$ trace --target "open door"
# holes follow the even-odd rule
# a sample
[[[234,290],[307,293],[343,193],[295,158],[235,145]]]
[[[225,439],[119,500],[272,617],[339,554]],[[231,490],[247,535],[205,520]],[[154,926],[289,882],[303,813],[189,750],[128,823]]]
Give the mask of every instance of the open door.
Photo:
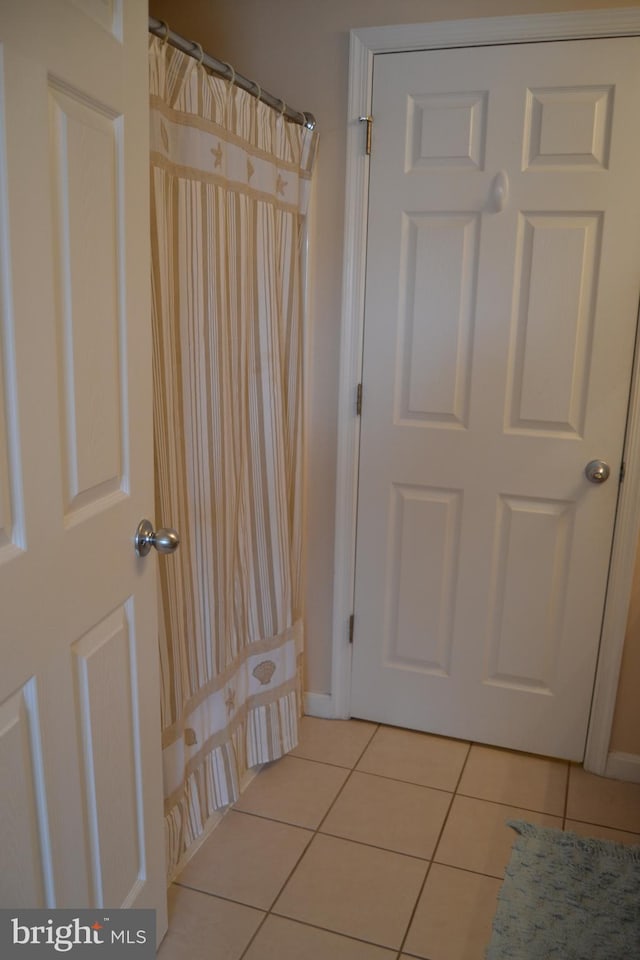
[[[142,0],[0,0],[0,522],[0,761],[2,801],[0,903],[12,907],[151,907],[157,910],[159,938],[166,928],[158,665],[156,647],[155,555],[138,559],[132,543],[139,521],[153,510],[151,339],[149,291],[147,4]]]

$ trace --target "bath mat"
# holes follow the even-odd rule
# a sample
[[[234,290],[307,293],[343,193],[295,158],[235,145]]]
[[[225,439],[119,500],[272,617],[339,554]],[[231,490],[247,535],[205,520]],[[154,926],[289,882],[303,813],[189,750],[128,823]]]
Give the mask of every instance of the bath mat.
[[[509,825],[518,833],[499,896],[491,940],[485,960],[629,960],[640,957],[640,847],[581,837],[573,833],[538,826],[520,821],[510,821]]]

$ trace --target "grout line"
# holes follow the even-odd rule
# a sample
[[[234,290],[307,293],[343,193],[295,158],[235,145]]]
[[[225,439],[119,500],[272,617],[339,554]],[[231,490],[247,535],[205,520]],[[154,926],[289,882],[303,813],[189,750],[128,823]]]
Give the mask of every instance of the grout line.
[[[243,960],[249,950],[259,934],[267,919],[270,915],[270,910],[264,914],[264,915],[242,953],[239,958],[239,960]]]
[[[581,823],[590,826],[595,826],[630,834],[634,836],[640,836],[640,831],[630,829],[618,826],[613,826],[609,823],[602,823],[591,821],[582,820],[580,817],[572,817],[571,818],[567,818],[577,823]]]
[[[418,905],[422,896],[433,865],[435,855],[448,821],[451,810],[471,752],[471,744],[469,744],[457,781],[448,806],[447,811],[440,830],[433,849],[432,859],[428,866],[421,886],[418,892],[413,908],[397,953],[396,960],[400,960],[409,931],[411,927],[417,911]]]
[[[393,952],[395,948],[382,944],[377,941],[370,941],[352,934],[340,933],[335,930],[325,927],[303,920],[283,914],[271,911],[271,915],[280,919],[288,920],[293,923],[328,933],[335,936],[382,949]]]
[[[354,764],[344,782],[336,794],[319,823],[316,829],[316,834],[319,833],[324,823],[341,795],[345,789],[357,767],[358,764],[364,755],[372,741],[380,726],[381,725],[377,725],[373,735],[369,740],[357,758]]]
[[[316,832],[316,828],[312,826],[307,826],[287,820],[282,820],[275,817],[269,816],[246,810],[234,810],[233,812],[239,815],[252,817],[285,826],[304,831],[312,834]]]
[[[285,756],[297,759],[302,759],[311,762],[330,766],[345,770],[353,770],[368,748],[375,735],[380,728],[381,724],[370,721],[361,721],[356,719],[355,722],[365,724],[372,728],[370,735],[365,744],[361,752],[358,756],[353,765],[336,763],[329,760],[319,760],[315,757],[311,757],[298,753],[298,747]]]
[[[367,741],[366,744],[357,759],[352,769],[356,769],[355,768],[362,758],[362,757],[371,744],[374,738],[381,728],[382,724],[378,723],[375,723],[373,732]]]
[[[354,768],[353,772],[364,775],[392,781],[422,788],[432,790],[451,795],[456,790],[455,786],[451,789],[418,782],[397,777],[392,777],[388,775],[377,772]]]
[[[468,750],[461,769],[460,774],[457,780],[456,785],[454,789],[454,793],[457,793],[465,771],[471,753],[472,747],[476,745],[472,740],[468,745]]]
[[[221,900],[251,909],[260,912],[265,913],[267,908],[248,903],[245,901],[232,898],[219,893],[215,893],[183,882],[173,881],[172,885],[178,886],[184,889],[190,890],[215,899]]]
[[[336,769],[347,770],[354,769],[347,764],[340,764],[326,760],[321,760],[292,753],[284,755],[281,759],[288,757],[295,760],[300,760],[324,766],[329,766]]]
[[[433,852],[431,856],[422,856],[416,853],[410,853],[393,848],[381,846],[371,842],[361,840],[327,831],[321,831],[320,826],[316,829],[312,828],[303,827],[283,821],[244,811],[236,811],[240,814],[254,818],[261,819],[281,825],[288,826],[313,834],[303,853],[307,850],[316,834],[318,834],[323,837],[329,837],[343,841],[347,843],[370,848],[427,863],[431,862],[467,873],[501,880],[504,877],[497,877],[496,875],[451,863],[444,861],[435,860],[435,852],[450,811],[451,803],[448,808],[442,827],[434,844]],[[455,795],[450,792],[449,796],[453,799]],[[338,800],[338,794],[335,799],[330,806]],[[244,901],[234,901],[232,902],[244,903]],[[213,896],[221,896],[218,894],[210,894]],[[285,883],[290,879],[290,873]],[[330,811],[331,807],[327,812],[327,816]],[[245,903],[244,905],[253,906]],[[186,884],[177,884],[186,886]],[[283,892],[281,888],[279,893]],[[263,907],[258,909],[267,909]]]
[[[267,910],[261,922],[256,929],[238,960],[243,960],[254,941],[268,918],[271,914],[274,907],[281,894],[307,851],[316,833],[314,833],[295,862],[292,868],[287,875],[285,879],[278,889],[276,894]]]
[[[292,878],[300,863],[306,854],[318,833],[324,821],[348,782],[355,768],[381,725],[375,724],[370,736],[362,750],[337,793],[317,827],[312,831],[308,830],[313,834],[280,887],[262,921],[259,925],[238,960],[244,960],[248,951],[255,940],[267,919],[272,913],[273,909],[282,893]],[[280,823],[283,821],[274,821]]]
[[[444,867],[450,870],[453,870],[497,881],[501,883],[504,881],[504,874],[501,876],[484,872],[461,866],[433,859],[432,863],[435,865]]]
[[[325,837],[329,837],[358,845],[386,852],[418,861],[429,862],[432,860],[432,856],[425,856],[415,853],[410,853],[394,848],[382,846],[378,844],[370,842],[357,840],[351,837],[326,831],[322,831],[321,836]]]
[[[496,806],[504,807],[522,812],[554,817],[562,820],[563,816],[563,812],[553,813],[547,810],[541,810],[494,800],[482,797],[478,797],[472,794],[462,793],[457,792],[456,796],[461,798],[475,800],[479,802],[490,804]],[[564,808],[564,800],[563,802],[563,810]]]
[[[173,881],[172,885],[178,886],[213,898],[222,900],[262,912],[266,912],[268,908],[248,903],[243,900],[238,900],[222,894],[213,892],[179,881]],[[502,877],[497,877],[492,874],[485,873],[469,868],[434,860],[430,861],[424,861],[446,867],[449,869],[473,875],[495,880],[502,880]],[[400,856],[406,856],[410,858],[419,860],[424,859],[411,855],[403,854],[396,851],[389,851],[388,848],[382,848],[374,847],[374,849],[380,849],[386,852],[396,853]],[[307,925],[314,926],[306,921],[300,920],[296,918],[288,918]],[[345,842],[354,843],[359,842],[338,837],[337,839],[345,839]],[[286,916],[277,912],[273,915],[280,916]],[[274,912],[273,908],[269,908],[269,912]],[[359,844],[363,846],[372,846],[367,844]],[[349,936],[346,933],[340,935]]]

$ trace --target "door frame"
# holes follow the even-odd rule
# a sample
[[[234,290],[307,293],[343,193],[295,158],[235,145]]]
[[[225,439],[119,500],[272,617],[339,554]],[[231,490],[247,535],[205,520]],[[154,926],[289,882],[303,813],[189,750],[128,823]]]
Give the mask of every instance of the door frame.
[[[349,642],[349,619],[353,613],[360,428],[355,402],[357,385],[361,382],[364,327],[366,247],[368,212],[369,159],[364,150],[365,133],[361,119],[371,113],[374,56],[381,53],[532,42],[620,37],[640,35],[640,7],[631,8],[437,22],[355,29],[350,32],[349,91],[348,95],[345,218],[337,455],[331,693],[315,713],[329,717],[350,717],[352,647]],[[599,653],[584,763],[585,768],[603,776],[607,771],[609,748],[640,527],[640,349],[635,352],[624,453],[626,470],[618,501]],[[309,696],[309,707],[320,705],[320,698]]]

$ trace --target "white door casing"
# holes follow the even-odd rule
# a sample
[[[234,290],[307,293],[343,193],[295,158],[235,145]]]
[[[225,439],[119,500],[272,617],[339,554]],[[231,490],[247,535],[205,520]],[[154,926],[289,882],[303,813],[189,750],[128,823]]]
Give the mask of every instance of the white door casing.
[[[155,907],[159,937],[166,931],[166,910],[154,558],[137,560],[132,541],[138,521],[153,508],[151,341],[149,288],[147,5],[141,0],[2,0],[0,7],[0,404],[0,600],[2,651],[0,741],[3,798],[0,843],[4,853],[0,895],[2,906]]]
[[[358,130],[357,116],[369,111],[374,52],[411,48],[443,47],[524,39],[543,39],[555,37],[588,36],[638,32],[640,23],[637,10],[565,16],[528,17],[364,30],[352,33],[352,62],[350,111],[348,195],[352,216],[347,218],[344,302],[346,319],[343,342],[341,441],[339,460],[336,542],[336,575],[333,689],[335,713],[349,714],[349,659],[345,626],[350,606],[349,583],[353,581],[352,549],[355,518],[355,479],[358,423],[349,409],[354,382],[359,379],[358,356],[363,327],[358,317],[363,304],[362,273],[366,220],[364,203],[367,175],[367,163],[362,154],[362,131]],[[639,488],[633,465],[628,463],[627,478],[623,486],[619,512],[624,522],[614,544],[612,572],[603,638],[604,652],[600,668],[591,734],[591,766],[604,770],[626,612],[638,524],[638,512],[633,491]],[[637,391],[633,393],[627,450],[631,455],[638,445]],[[356,622],[356,645],[361,635],[362,623]],[[369,401],[365,382],[365,411]],[[374,152],[376,148],[376,121],[374,125]]]

